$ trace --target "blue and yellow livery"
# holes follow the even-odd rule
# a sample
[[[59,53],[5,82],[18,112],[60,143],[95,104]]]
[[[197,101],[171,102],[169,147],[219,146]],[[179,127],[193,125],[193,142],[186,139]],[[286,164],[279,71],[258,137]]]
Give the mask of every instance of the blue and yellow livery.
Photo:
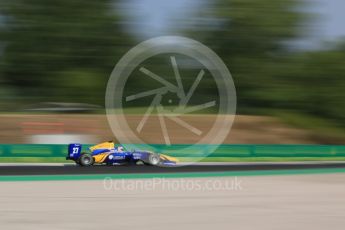
[[[78,165],[85,166],[90,166],[95,164],[114,165],[119,165],[136,164],[141,163],[149,165],[175,165],[179,161],[176,158],[169,156],[148,151],[127,151],[121,146],[115,146],[114,142],[110,141],[93,146],[89,148],[89,153],[82,152],[82,145],[75,143],[69,145],[68,150],[68,154],[65,160],[71,160],[75,161]]]

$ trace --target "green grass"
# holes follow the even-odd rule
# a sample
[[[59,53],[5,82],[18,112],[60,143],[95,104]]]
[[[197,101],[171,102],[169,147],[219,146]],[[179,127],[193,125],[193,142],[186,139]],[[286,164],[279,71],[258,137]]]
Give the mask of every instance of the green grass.
[[[226,158],[220,157],[212,157],[204,159],[200,162],[287,162],[308,161],[345,161],[345,157],[237,157],[239,158],[231,157]]]
[[[48,157],[44,158],[34,157],[0,157],[0,162],[3,163],[68,163],[73,161],[68,161],[63,157]]]

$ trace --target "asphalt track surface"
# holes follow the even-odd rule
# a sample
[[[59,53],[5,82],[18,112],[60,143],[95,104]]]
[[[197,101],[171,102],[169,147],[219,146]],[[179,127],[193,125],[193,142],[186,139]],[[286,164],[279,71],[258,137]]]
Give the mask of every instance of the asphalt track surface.
[[[0,166],[0,176],[7,176],[14,175],[12,176],[27,175],[72,175],[95,174],[134,174],[157,173],[178,173],[201,172],[227,172],[269,170],[287,170],[310,169],[324,169],[345,168],[345,163],[338,163],[334,162],[328,163],[317,163],[246,163],[214,164],[216,165],[208,164],[191,165],[176,167],[158,167],[138,165],[139,166],[101,166],[83,167],[72,165],[19,165],[4,165]]]
[[[238,177],[241,187],[222,187],[232,183],[237,177],[165,179],[158,183],[152,184],[157,180],[113,180],[113,186],[105,185],[103,180],[81,181],[57,181],[2,182],[0,188],[0,225],[3,230],[88,230],[98,229],[185,230],[207,230],[211,229],[224,230],[234,229],[239,230],[289,230],[293,229],[314,230],[344,230],[345,222],[345,173],[339,174],[292,175],[276,176]]]

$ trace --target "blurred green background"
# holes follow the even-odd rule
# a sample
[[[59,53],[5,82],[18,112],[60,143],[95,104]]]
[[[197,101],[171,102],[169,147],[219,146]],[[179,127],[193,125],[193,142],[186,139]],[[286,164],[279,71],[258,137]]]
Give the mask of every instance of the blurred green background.
[[[0,0],[0,112],[5,113],[21,112],[27,105],[44,102],[63,102],[86,103],[103,106],[106,83],[115,64],[128,50],[143,40],[160,35],[175,35],[186,36],[201,42],[215,51],[225,62],[232,74],[237,89],[238,105],[237,114],[274,116],[297,127],[314,130],[316,132],[329,132],[341,138],[345,135],[345,40],[340,37],[313,45],[313,39],[318,36],[323,39],[322,34],[315,33],[315,28],[325,20],[316,12],[310,11],[318,1],[286,0],[227,0],[177,1],[173,3],[158,1],[66,0]],[[208,81],[202,81],[201,86],[205,97],[214,95],[215,91]],[[130,92],[149,84],[145,79],[137,78],[135,84],[127,84]],[[195,79],[195,73],[191,71],[184,76]],[[339,8],[345,5],[339,1]],[[158,67],[163,64],[157,61]]]

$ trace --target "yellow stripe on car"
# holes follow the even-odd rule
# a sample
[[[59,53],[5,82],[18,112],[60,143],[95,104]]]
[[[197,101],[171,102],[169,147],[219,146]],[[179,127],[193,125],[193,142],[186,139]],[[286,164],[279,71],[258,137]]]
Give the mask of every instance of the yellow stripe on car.
[[[164,161],[164,159],[170,161],[174,162],[178,162],[180,161],[176,158],[162,154],[160,154],[160,156]]]
[[[92,152],[93,151],[97,149],[114,149],[115,144],[112,142],[105,142],[91,147],[89,148]]]
[[[110,153],[102,153],[104,154],[100,154],[93,156],[95,161],[95,163],[103,163],[106,158]]]

